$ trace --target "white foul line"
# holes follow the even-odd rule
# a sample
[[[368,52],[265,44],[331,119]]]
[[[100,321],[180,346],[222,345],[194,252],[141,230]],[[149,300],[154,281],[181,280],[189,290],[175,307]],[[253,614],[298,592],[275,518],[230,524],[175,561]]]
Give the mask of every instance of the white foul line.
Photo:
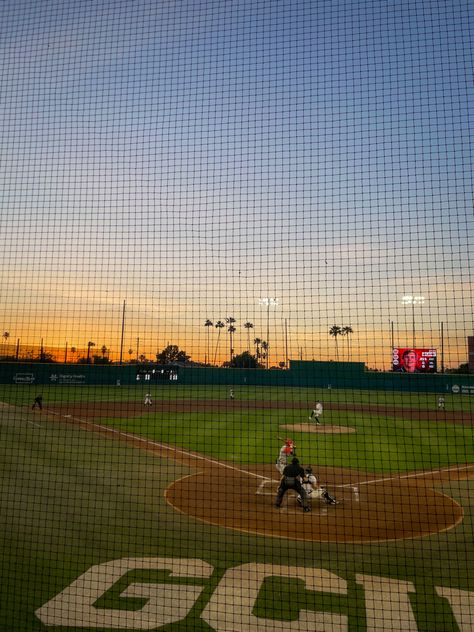
[[[126,432],[115,429],[104,425],[98,424],[79,418],[73,417],[69,415],[64,415],[51,411],[54,414],[72,421],[76,421],[102,431],[115,434],[144,443],[148,446],[159,447],[173,453],[179,453],[183,455],[194,459],[199,460],[227,469],[266,481],[271,480],[267,477],[223,463],[217,460],[208,458],[179,448],[169,446],[165,444],[157,442]]]
[[[369,480],[365,481],[358,481],[358,485],[365,485],[382,482],[405,479],[423,477],[431,476],[436,474],[440,474],[446,472],[456,471],[467,470],[474,467],[474,465],[468,465],[466,466],[454,466],[412,474],[400,475],[395,476]],[[341,485],[337,486],[343,488],[346,487],[353,487],[352,483]]]
[[[41,425],[37,423],[30,420],[26,420],[27,422],[28,423],[34,425],[36,427],[41,428]]]

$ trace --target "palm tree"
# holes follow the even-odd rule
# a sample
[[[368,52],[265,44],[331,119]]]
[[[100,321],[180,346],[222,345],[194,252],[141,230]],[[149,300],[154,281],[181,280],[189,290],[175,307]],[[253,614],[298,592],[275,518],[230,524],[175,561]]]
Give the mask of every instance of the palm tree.
[[[10,334],[8,331],[4,331],[3,335],[2,333],[2,337],[4,340],[4,355],[6,355],[6,347],[9,336],[10,338]]]
[[[235,326],[233,325],[236,321],[236,319],[230,316],[225,319],[226,322],[229,326],[227,330],[229,332],[230,354],[230,362],[232,362],[233,352],[233,334],[236,330]]]
[[[210,327],[213,327],[213,323],[211,320],[207,319],[204,325],[207,329],[207,363],[211,364],[210,363]]]
[[[269,352],[268,354],[269,345],[267,341],[262,340],[261,343],[262,354],[262,358],[266,359],[266,367],[268,370],[269,366]]]
[[[236,327],[232,325],[230,325],[228,329],[230,341],[230,362],[232,362],[234,349],[233,348],[233,334],[236,330]]]
[[[91,363],[90,362],[90,349],[95,346],[95,343],[91,341],[88,341],[87,346],[87,364]]]
[[[338,362],[339,360],[339,353],[337,340],[337,336],[342,335],[342,331],[341,327],[337,325],[333,325],[330,329],[329,332],[330,336],[334,337],[336,345],[336,356]]]
[[[353,330],[351,326],[345,326],[341,328],[341,333],[343,336],[347,336],[353,333]],[[347,352],[348,360],[351,360],[352,355],[350,351],[350,341],[349,337],[347,339]]]
[[[77,348],[73,346],[71,348],[71,353],[72,355],[76,354],[77,350]]]
[[[225,324],[221,321],[220,320],[216,322],[215,326],[218,330],[218,336],[216,344],[214,359],[214,366],[216,363],[217,352],[218,348],[221,331],[221,329],[225,327]]]
[[[254,325],[250,322],[248,321],[244,324],[244,328],[248,329],[247,330],[248,336],[248,350],[250,354],[250,329],[254,328]]]
[[[254,339],[254,343],[256,346],[256,354],[257,362],[259,361],[260,357],[260,346],[262,341],[260,338],[256,338]]]
[[[106,354],[108,350],[105,344],[101,347],[101,351],[103,359],[105,359]]]

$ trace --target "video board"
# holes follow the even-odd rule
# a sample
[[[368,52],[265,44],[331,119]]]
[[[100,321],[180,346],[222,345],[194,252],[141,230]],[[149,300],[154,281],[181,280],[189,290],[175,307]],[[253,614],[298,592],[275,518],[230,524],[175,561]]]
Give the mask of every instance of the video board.
[[[437,350],[426,348],[402,348],[398,347],[393,349],[392,354],[392,371],[406,373],[437,373]]]

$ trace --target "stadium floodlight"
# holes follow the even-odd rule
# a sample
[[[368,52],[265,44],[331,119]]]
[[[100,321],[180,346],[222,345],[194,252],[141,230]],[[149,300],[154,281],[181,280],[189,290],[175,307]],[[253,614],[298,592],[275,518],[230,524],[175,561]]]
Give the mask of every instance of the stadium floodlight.
[[[267,342],[266,357],[266,367],[268,370],[269,366],[270,344],[269,342],[270,332],[270,324],[269,326],[270,318],[270,307],[276,307],[279,303],[279,299],[271,297],[266,297],[259,300],[259,304],[267,307],[267,337],[266,344]]]
[[[406,295],[402,297],[402,303],[405,305],[412,305],[412,318],[413,340],[413,348],[416,349],[415,328],[415,305],[423,305],[425,301],[425,296]]]

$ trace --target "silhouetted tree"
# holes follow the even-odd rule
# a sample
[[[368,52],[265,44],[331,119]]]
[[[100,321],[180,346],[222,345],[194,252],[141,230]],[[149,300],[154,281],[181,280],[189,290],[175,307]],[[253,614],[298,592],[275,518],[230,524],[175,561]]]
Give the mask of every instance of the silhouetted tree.
[[[218,330],[218,336],[216,344],[215,352],[214,357],[214,365],[216,364],[216,360],[219,342],[220,339],[221,329],[225,327],[225,324],[221,321],[220,320],[216,322],[215,326]]]
[[[224,366],[235,368],[260,368],[261,366],[257,361],[256,356],[252,355],[247,351],[245,351],[240,354],[234,356],[230,362],[224,363]]]
[[[102,365],[109,364],[111,363],[109,358],[105,357],[106,356],[93,355],[93,363]]]
[[[339,353],[337,337],[341,335],[342,335],[342,331],[341,327],[337,325],[333,325],[330,329],[329,332],[330,336],[334,337],[336,345],[336,358],[338,362],[339,360]]]
[[[212,321],[209,319],[207,319],[204,324],[204,325],[207,329],[207,361],[210,365],[210,327],[214,326]]]
[[[260,347],[262,340],[258,337],[254,339],[254,343],[256,347],[256,356],[257,362],[258,362],[261,356],[260,351]]]
[[[190,356],[184,351],[179,349],[178,345],[169,345],[160,352],[156,354],[156,359],[158,364],[177,364],[175,363],[185,364],[189,360]]]
[[[10,336],[10,334],[8,331],[4,331],[4,333],[2,334],[4,349],[4,355],[6,358],[7,354],[6,348],[8,340]]]
[[[237,328],[233,325],[236,321],[236,319],[232,317],[226,317],[226,322],[229,326],[227,330],[229,333],[230,355],[230,363],[232,360],[234,348],[233,350],[233,335]]]
[[[95,343],[91,341],[88,341],[87,346],[87,354],[86,363],[90,363],[90,355],[91,347],[95,347]]]
[[[353,330],[351,326],[343,326],[341,329],[341,335],[345,337],[347,336],[347,359],[350,360],[351,358],[350,344],[350,340],[349,335],[353,333]]]
[[[248,329],[247,330],[248,336],[248,351],[250,354],[250,329],[253,329],[254,327],[253,323],[252,323],[248,321],[244,324],[244,328]]]
[[[469,364],[467,363],[462,363],[456,368],[449,368],[445,369],[446,374],[447,373],[454,374],[469,374]]]

